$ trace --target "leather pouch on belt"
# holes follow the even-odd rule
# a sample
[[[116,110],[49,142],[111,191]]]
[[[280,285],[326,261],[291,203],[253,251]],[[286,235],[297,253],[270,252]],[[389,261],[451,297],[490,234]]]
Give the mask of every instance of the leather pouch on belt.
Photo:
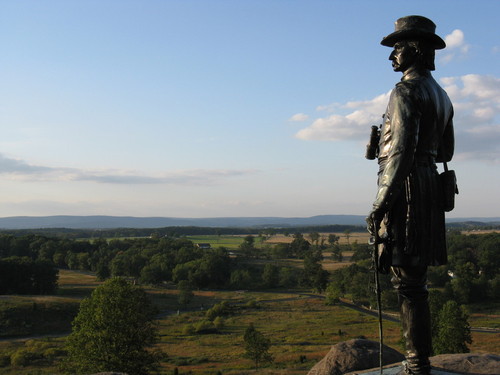
[[[443,196],[442,195],[443,201],[443,208],[445,212],[449,212],[453,210],[455,205],[455,195],[459,193],[457,183],[456,175],[454,170],[446,170],[440,174],[441,183]]]

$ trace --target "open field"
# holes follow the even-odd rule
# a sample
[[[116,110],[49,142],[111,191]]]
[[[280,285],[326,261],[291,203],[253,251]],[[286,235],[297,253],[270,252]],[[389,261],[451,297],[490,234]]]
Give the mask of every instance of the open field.
[[[462,234],[469,235],[475,234],[479,235],[481,234],[496,233],[500,233],[500,230],[498,229],[488,229],[480,230],[482,229],[477,229],[475,230],[461,231]]]
[[[230,250],[237,249],[242,242],[245,236],[243,235],[230,235],[232,236],[227,235],[223,236],[211,235],[202,235],[198,236],[189,236],[185,237],[196,244],[201,243],[209,243],[213,248],[220,247],[225,247]],[[257,239],[256,242],[261,243]]]
[[[239,310],[225,318],[225,325],[220,334],[206,335],[191,335],[183,333],[183,327],[187,324],[192,324],[203,319],[203,312],[184,314],[161,320],[161,342],[158,346],[170,355],[171,360],[162,366],[167,370],[172,370],[177,366],[182,374],[190,370],[194,374],[214,374],[219,370],[223,370],[225,374],[238,374],[252,369],[253,363],[244,357],[243,333],[250,322],[272,342],[271,351],[275,359],[268,372],[260,369],[259,373],[281,373],[276,371],[281,369],[288,374],[304,374],[321,358],[328,352],[332,344],[361,336],[376,340],[378,332],[376,319],[348,309],[336,306],[325,306],[323,299],[298,298],[290,300],[278,300],[259,304],[260,308],[247,308]],[[386,342],[400,351],[399,343],[400,337],[398,325],[392,323],[386,323]],[[182,362],[188,352],[194,364]],[[186,364],[180,367],[181,362]]]
[[[339,237],[338,244],[343,245],[352,244],[356,242],[360,244],[367,244],[370,236],[368,232],[352,232],[347,235],[346,233],[333,233],[334,234]],[[287,236],[280,234],[269,237],[264,243],[270,244],[285,243],[289,243],[293,241],[293,236]],[[323,240],[325,244],[328,244],[328,237],[331,233],[319,233],[320,235],[319,244]],[[304,238],[310,242],[312,241],[308,238],[308,234],[304,233]]]
[[[186,238],[196,243],[208,243],[213,247],[223,246],[229,249],[237,249],[247,235],[224,235],[220,236],[214,235],[201,235],[199,236],[186,236]],[[255,246],[259,247],[262,245],[274,245],[280,243],[291,243],[294,239],[292,235],[285,236],[284,234],[277,234],[267,238],[261,237],[257,234],[253,234],[255,241]],[[339,237],[339,244],[344,245],[356,242],[360,244],[367,244],[370,235],[366,232],[352,232],[347,235],[344,233],[332,233],[334,234]],[[320,233],[320,244],[323,239],[326,244],[328,244],[328,237],[331,233]],[[304,238],[310,242],[312,242],[306,233],[304,233]]]

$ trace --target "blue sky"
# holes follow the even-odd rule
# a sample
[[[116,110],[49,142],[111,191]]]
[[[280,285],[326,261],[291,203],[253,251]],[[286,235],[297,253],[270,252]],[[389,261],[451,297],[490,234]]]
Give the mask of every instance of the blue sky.
[[[437,52],[435,77],[448,92],[455,106],[456,154],[450,165],[457,172],[460,190],[456,208],[449,217],[500,217],[498,190],[500,183],[500,29],[498,25],[499,0],[384,1],[164,0],[0,1],[0,215],[116,215],[185,217],[269,216],[302,217],[326,214],[367,214],[376,193],[376,162],[363,159],[371,125],[379,123],[391,89],[401,76],[392,70],[388,57],[391,49],[380,45],[381,38],[393,31],[396,18],[412,14],[426,15],[437,24],[437,33],[447,41],[448,48]]]

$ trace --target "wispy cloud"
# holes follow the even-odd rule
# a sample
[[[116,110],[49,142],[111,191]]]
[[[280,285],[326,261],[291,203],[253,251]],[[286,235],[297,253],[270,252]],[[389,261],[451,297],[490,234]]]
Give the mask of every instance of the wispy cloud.
[[[449,77],[441,80],[443,87],[448,93],[453,103],[455,111],[454,123],[457,140],[457,154],[467,158],[482,159],[500,162],[500,78],[471,74],[458,77]],[[296,138],[304,140],[320,140],[335,141],[356,140],[365,141],[368,136],[370,125],[378,124],[388,102],[390,93],[385,93],[365,101],[356,101],[344,103],[335,103],[331,105],[318,107],[317,110],[325,110],[329,112],[328,116],[318,118],[309,125],[296,133]]]
[[[465,57],[469,53],[470,45],[466,43],[465,39],[464,34],[460,29],[456,29],[450,34],[446,35],[445,39],[446,45],[446,49],[442,51],[440,57],[440,61],[445,64],[457,58]]]
[[[290,117],[288,121],[293,122],[302,122],[308,120],[309,116],[306,114],[302,113],[298,113]]]
[[[22,160],[10,158],[0,154],[0,174],[8,178],[17,180],[38,181],[88,181],[97,183],[112,184],[165,184],[188,185],[215,184],[223,179],[257,173],[257,171],[252,169],[233,170],[227,169],[214,169],[208,170],[204,169],[184,170],[174,171],[161,173],[157,175],[146,175],[129,171],[111,170],[88,170],[72,168],[66,168],[50,167],[30,164]]]
[[[1,154],[0,155],[0,173],[20,174],[27,175],[32,175],[43,174],[52,172],[52,168],[41,166],[31,165],[21,160],[16,159],[8,158]]]

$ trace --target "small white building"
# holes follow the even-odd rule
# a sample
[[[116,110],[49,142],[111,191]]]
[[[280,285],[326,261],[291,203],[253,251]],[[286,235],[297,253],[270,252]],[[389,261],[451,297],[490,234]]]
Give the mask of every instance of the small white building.
[[[210,243],[197,243],[196,246],[197,247],[200,249],[211,249],[211,247]]]

